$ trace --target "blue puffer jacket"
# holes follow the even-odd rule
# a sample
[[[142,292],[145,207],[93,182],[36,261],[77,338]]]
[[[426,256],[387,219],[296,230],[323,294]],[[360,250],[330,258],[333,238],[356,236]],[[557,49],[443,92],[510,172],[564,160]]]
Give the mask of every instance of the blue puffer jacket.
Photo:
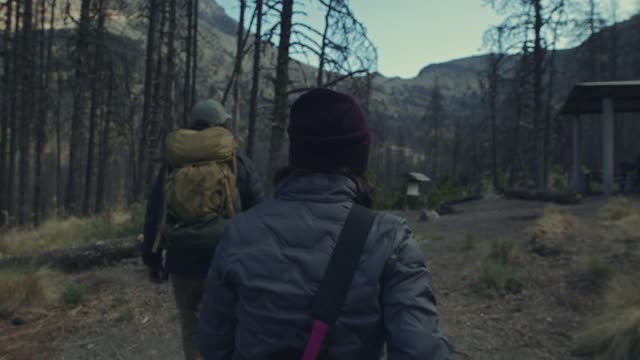
[[[276,197],[236,217],[227,227],[225,237],[218,246],[207,280],[207,288],[199,323],[199,348],[206,360],[239,359],[261,360],[274,358],[272,354],[292,346],[304,348],[311,322],[311,305],[344,222],[356,196],[356,185],[348,178],[337,175],[314,174],[287,178],[276,188]],[[439,330],[434,293],[422,252],[404,220],[387,214],[378,213],[368,237],[353,282],[340,316],[327,338],[328,358],[344,360],[380,358],[385,341],[389,360],[438,360],[452,358],[452,347]]]

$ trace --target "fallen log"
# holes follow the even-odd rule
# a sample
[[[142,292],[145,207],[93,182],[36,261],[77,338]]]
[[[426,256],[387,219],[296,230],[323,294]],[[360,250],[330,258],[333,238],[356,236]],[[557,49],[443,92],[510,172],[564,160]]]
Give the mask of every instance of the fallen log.
[[[464,198],[455,199],[444,202],[441,206],[452,206],[474,201],[482,200],[483,196],[481,195],[471,195],[473,196],[462,197]]]
[[[82,270],[98,266],[107,266],[125,259],[141,256],[142,250],[141,242],[135,238],[124,238],[106,242],[101,242],[81,247],[56,249],[40,253],[6,257],[0,259],[0,268],[29,265],[38,267],[45,266],[49,266],[67,272]]]
[[[531,190],[519,189],[506,189],[504,192],[505,197],[513,199],[529,200],[534,201],[550,202],[558,204],[567,205],[578,204],[582,199],[582,195],[577,193],[567,192],[555,192]]]

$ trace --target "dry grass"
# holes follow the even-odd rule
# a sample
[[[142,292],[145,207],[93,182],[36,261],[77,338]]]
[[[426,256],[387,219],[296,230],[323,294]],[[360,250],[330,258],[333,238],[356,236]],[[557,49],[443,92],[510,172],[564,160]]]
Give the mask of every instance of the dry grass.
[[[521,291],[524,285],[513,269],[513,265],[522,259],[522,254],[515,242],[509,239],[498,239],[493,242],[489,252],[482,262],[479,274],[479,282],[487,290],[496,291],[500,293],[517,293]]]
[[[619,197],[610,200],[599,212],[599,218],[603,224],[608,228],[608,234],[612,239],[625,241],[632,240],[636,242],[640,239],[640,208],[633,203],[630,199]]]
[[[46,269],[22,268],[9,268],[0,270],[0,313],[7,314],[11,314],[20,308],[44,305],[49,302],[53,295],[51,278],[52,280],[54,273]]]
[[[598,288],[603,287],[612,276],[613,272],[612,267],[599,257],[593,256],[586,256],[578,259],[578,268],[580,279],[586,284]]]
[[[629,217],[638,215],[639,211],[630,199],[622,197],[617,197],[608,201],[608,202],[604,207],[600,209],[599,214],[599,218],[604,222],[613,222],[620,221]]]
[[[37,228],[18,228],[9,230],[0,237],[0,256],[22,254],[48,250],[56,248],[72,247],[90,243],[99,240],[110,239],[133,235],[142,231],[142,211],[140,207],[132,207],[131,210],[125,210],[109,211],[99,216],[88,218],[70,218],[62,220],[52,219],[47,221]]]
[[[640,281],[637,276],[618,276],[611,281],[607,292],[602,313],[589,324],[575,339],[575,346],[573,352],[577,355],[591,356],[597,360],[636,360],[640,358]]]
[[[543,217],[534,225],[526,230],[531,237],[531,242],[532,250],[543,253],[547,253],[560,252],[564,250],[567,240],[570,239],[574,231],[578,228],[579,224],[577,217],[562,210],[555,206],[547,206],[544,210]]]

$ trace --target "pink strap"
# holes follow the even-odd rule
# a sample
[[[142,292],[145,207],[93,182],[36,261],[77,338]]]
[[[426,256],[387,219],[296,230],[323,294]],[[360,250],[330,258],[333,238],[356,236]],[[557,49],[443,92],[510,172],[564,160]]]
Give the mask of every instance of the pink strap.
[[[315,320],[313,324],[312,330],[303,356],[303,360],[316,360],[319,354],[320,350],[328,329],[328,325],[323,322],[319,320]]]

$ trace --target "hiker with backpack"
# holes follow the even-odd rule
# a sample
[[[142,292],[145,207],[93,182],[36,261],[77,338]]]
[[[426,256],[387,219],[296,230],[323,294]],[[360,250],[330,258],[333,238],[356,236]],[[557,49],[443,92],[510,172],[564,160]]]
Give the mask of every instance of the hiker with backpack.
[[[388,360],[431,360],[452,359],[452,346],[439,330],[435,298],[430,275],[421,250],[405,220],[385,213],[372,211],[372,189],[365,179],[370,145],[370,135],[364,113],[352,96],[326,89],[315,89],[301,96],[291,107],[289,128],[289,166],[276,176],[275,197],[234,218],[228,225],[223,239],[219,244],[209,272],[198,327],[199,350],[205,359],[300,360],[328,359],[343,360],[380,360],[385,343]]]
[[[196,335],[198,310],[203,296],[206,275],[216,246],[223,236],[225,226],[237,212],[245,211],[264,200],[259,178],[254,165],[249,159],[237,153],[237,146],[233,135],[225,128],[230,117],[218,101],[206,100],[196,104],[192,110],[190,129],[180,129],[167,135],[165,149],[165,164],[159,174],[148,201],[145,219],[143,255],[144,264],[148,266],[151,282],[161,283],[171,277],[175,297],[181,320],[185,360],[196,359],[197,353]],[[164,263],[162,253],[166,249]]]

